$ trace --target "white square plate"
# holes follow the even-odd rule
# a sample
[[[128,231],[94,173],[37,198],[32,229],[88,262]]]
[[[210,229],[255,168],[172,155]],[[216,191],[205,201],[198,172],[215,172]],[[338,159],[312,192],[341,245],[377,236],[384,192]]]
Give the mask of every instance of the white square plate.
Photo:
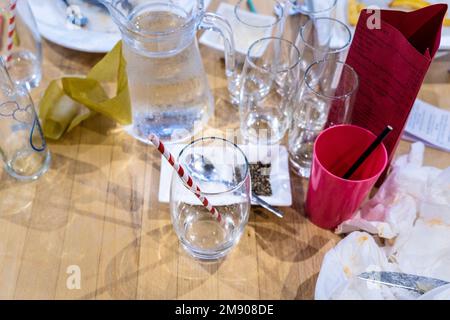
[[[292,200],[290,180],[288,158],[288,152],[284,146],[267,146],[241,145],[240,147],[250,163],[255,163],[258,161],[265,163],[271,163],[271,169],[270,180],[272,191],[272,196],[261,196],[262,199],[274,206],[284,206],[288,207],[292,205]],[[163,203],[169,203],[170,199],[170,187],[172,176],[174,170],[164,157],[161,161],[160,186],[159,191],[159,201]],[[185,145],[165,145],[176,158]]]

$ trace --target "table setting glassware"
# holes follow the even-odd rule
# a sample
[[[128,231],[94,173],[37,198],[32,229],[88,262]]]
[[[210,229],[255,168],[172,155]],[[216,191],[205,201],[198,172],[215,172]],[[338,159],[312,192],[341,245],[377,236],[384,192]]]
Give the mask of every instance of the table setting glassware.
[[[195,134],[208,120],[213,113],[214,101],[207,79],[198,47],[196,34],[199,29],[210,29],[218,32],[224,37],[225,49],[226,75],[231,89],[235,76],[235,55],[233,34],[230,26],[226,20],[215,14],[205,12],[202,0],[178,0],[162,3],[157,0],[127,1],[132,5],[126,8],[122,7],[123,0],[102,0],[108,9],[114,21],[119,27],[122,35],[124,55],[127,65],[128,79],[132,104],[133,125],[128,130],[131,135],[148,144],[147,136],[151,133],[158,135],[164,142],[175,142],[184,140]]]
[[[293,108],[298,91],[299,69],[299,53],[297,48],[290,42],[284,39],[273,37],[261,39],[252,44],[248,52],[241,77],[242,81],[239,106],[241,135],[246,142],[253,144],[278,144],[284,136],[290,124]]]
[[[249,167],[247,159],[241,149],[235,144],[224,139],[214,137],[202,138],[194,141],[182,150],[176,160],[159,140],[153,136],[149,138],[174,168],[171,184],[170,208],[172,223],[179,240],[188,253],[197,258],[207,260],[218,259],[225,256],[238,242],[248,221],[251,202],[251,189]],[[195,179],[204,171],[198,172],[198,166],[191,162],[199,156],[208,158],[215,171],[214,175],[203,176],[203,179]]]
[[[321,17],[306,22],[299,30],[295,43],[300,52],[301,58],[301,71],[303,76],[307,68],[313,63],[320,60],[329,59],[333,59],[341,61],[345,61],[346,57],[352,38],[351,32],[347,25],[336,19],[325,17]]]
[[[13,0],[9,1],[2,1],[0,5],[0,49],[1,55],[5,61],[10,75],[12,79],[16,84],[23,85],[30,89],[38,86],[42,76],[41,72],[42,56],[41,38],[36,25],[35,19],[29,5],[27,0]]]
[[[308,16],[311,20],[324,17],[329,18],[335,18],[337,5],[338,0],[286,0],[291,2],[293,7],[294,11],[302,14]]]
[[[28,89],[12,82],[5,65],[3,59],[0,63],[0,133],[1,137],[0,144],[0,156],[4,163],[6,172],[18,180],[34,180],[38,178],[48,170],[50,163],[50,153],[43,135],[40,123],[32,101],[28,93]]]
[[[227,3],[220,3],[216,13],[227,19],[231,26],[234,35],[236,54],[236,67],[237,75],[234,83],[234,87],[230,89],[231,99],[231,103],[235,105],[239,105],[240,81],[240,74],[242,71],[244,61],[251,44],[260,39],[266,37],[281,37],[284,29],[284,24],[283,15],[277,15],[273,7],[280,7],[282,12],[281,3],[277,0],[267,0],[263,2],[251,2],[251,6],[247,0],[239,0],[234,6]],[[218,33],[210,31],[206,31],[200,38],[200,43],[221,51],[223,51],[223,42]]]
[[[313,63],[307,70],[300,90],[299,99],[294,111],[291,126],[289,130],[288,139],[290,162],[296,173],[304,177],[309,177],[313,150],[314,141],[321,131],[331,126],[349,122],[355,97],[359,84],[358,76],[354,70],[343,62],[332,59],[328,59]]]

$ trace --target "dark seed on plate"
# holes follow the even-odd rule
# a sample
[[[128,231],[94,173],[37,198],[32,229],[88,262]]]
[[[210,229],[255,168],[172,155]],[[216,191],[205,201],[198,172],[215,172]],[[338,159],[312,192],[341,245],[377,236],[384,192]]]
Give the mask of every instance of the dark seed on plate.
[[[263,196],[272,196],[272,190],[270,181],[271,167],[270,163],[265,164],[259,161],[256,163],[250,163],[249,166],[252,185],[252,190],[256,195]],[[236,176],[239,180],[242,179],[242,174],[239,168],[236,168],[236,173],[235,171]]]
[[[265,164],[259,161],[256,163],[250,163],[250,172],[252,183],[252,189],[254,193],[260,196],[272,196],[272,190],[270,181],[271,163]]]

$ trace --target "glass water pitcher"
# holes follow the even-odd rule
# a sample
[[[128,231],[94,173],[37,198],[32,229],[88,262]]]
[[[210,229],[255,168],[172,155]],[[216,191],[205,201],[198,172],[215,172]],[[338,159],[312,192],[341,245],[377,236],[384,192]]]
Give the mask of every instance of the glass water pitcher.
[[[226,74],[230,88],[235,77],[235,63],[234,42],[231,27],[223,18],[215,14],[205,12],[203,0],[102,0],[110,12],[122,35],[124,56],[126,60],[132,107],[133,124],[128,128],[133,136],[147,143],[147,136],[151,133],[158,135],[164,142],[177,142],[189,138],[202,128],[213,113],[214,100],[208,84],[197,42],[196,33],[198,29],[207,29],[217,31],[224,39],[225,49]]]

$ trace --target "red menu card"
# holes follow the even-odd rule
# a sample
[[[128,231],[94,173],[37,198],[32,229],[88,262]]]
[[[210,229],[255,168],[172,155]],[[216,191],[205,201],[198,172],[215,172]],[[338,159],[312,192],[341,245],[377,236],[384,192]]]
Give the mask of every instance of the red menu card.
[[[394,129],[384,142],[389,154],[389,160],[391,160],[402,133],[408,117],[431,61],[439,47],[442,23],[447,10],[447,4],[437,4],[412,12],[407,12],[384,10],[379,11],[380,22],[379,29],[373,28],[376,17],[374,10],[362,10],[346,62],[355,69],[359,77],[359,89],[357,94],[351,119],[351,123],[368,129],[378,135],[386,125],[391,125]]]

